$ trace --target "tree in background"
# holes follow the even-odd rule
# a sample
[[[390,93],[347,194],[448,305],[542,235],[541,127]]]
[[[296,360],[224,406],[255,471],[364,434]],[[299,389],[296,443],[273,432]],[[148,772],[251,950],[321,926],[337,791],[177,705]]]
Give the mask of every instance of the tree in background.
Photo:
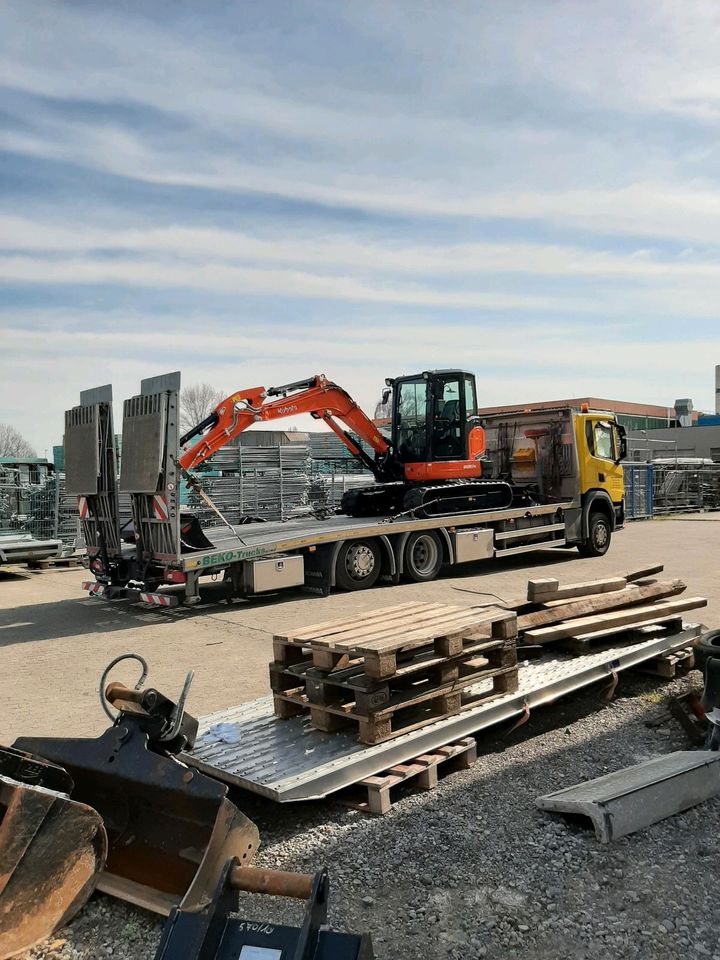
[[[180,393],[180,423],[181,433],[185,433],[204,419],[224,397],[223,393],[208,383],[191,385],[182,389]]]
[[[7,424],[0,424],[0,457],[13,457],[19,459],[31,458],[36,457],[36,451],[17,429]]]

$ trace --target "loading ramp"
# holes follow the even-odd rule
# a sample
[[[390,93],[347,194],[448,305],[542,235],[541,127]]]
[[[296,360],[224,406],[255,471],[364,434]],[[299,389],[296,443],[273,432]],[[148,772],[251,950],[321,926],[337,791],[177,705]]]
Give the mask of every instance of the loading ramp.
[[[549,654],[520,666],[518,690],[372,747],[359,743],[353,731],[327,734],[312,728],[306,716],[281,720],[274,715],[272,697],[265,697],[200,718],[199,736],[191,753],[183,754],[182,760],[219,780],[282,803],[318,799],[456,739],[478,733],[600,681],[615,683],[618,673],[661,655],[693,645],[703,629],[697,624],[685,624],[679,632],[580,656]]]

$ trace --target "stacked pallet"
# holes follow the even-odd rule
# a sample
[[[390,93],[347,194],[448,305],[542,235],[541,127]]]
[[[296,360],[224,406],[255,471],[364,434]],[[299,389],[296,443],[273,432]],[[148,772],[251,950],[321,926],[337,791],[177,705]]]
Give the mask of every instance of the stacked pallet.
[[[341,619],[273,637],[274,661],[269,665],[276,715],[283,718],[308,713],[312,727],[327,732],[354,725],[361,742],[373,745],[518,689],[517,650],[517,618],[510,610],[461,607],[428,603],[405,603],[362,617]]]

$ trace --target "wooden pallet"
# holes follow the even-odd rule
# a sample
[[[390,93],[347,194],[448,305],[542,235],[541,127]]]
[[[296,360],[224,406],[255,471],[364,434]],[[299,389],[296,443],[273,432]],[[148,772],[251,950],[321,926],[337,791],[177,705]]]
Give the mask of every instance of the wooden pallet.
[[[422,791],[427,791],[437,787],[440,773],[445,774],[457,770],[469,769],[477,758],[477,745],[474,737],[466,737],[456,742],[437,748],[430,753],[421,755],[405,763],[397,765],[381,773],[364,779],[336,796],[337,800],[344,805],[374,815],[384,815],[391,809],[397,789],[400,785]]]
[[[384,679],[394,675],[403,656],[422,649],[432,649],[438,657],[451,657],[460,654],[469,641],[485,638],[509,639],[517,636],[517,618],[513,612],[497,608],[479,608],[432,604],[407,603],[379,611],[360,618],[356,617],[320,624],[289,634],[274,635],[273,641],[275,662],[286,664],[302,662],[309,649],[314,667],[327,671],[342,670],[359,660],[363,660],[365,673],[376,679]],[[290,647],[300,647],[300,655],[290,651]]]
[[[513,666],[495,669],[486,669],[439,688],[428,689],[421,693],[412,692],[377,710],[364,714],[359,713],[354,702],[335,705],[318,705],[311,702],[302,687],[274,694],[274,708],[277,717],[286,718],[309,712],[311,725],[316,729],[326,732],[333,732],[353,724],[357,725],[359,742],[368,744],[376,744],[449,716],[458,714],[463,710],[514,691],[518,690],[518,667]],[[484,684],[482,691],[477,689],[480,683]]]
[[[634,672],[666,679],[673,679],[679,676],[683,676],[690,672],[695,666],[694,647],[688,647],[672,652],[661,654],[632,668]]]
[[[482,670],[516,666],[517,662],[517,647],[514,640],[486,639],[466,645],[461,653],[449,658],[439,657],[432,651],[422,652],[405,661],[399,661],[395,674],[384,679],[377,679],[365,673],[365,663],[359,660],[343,670],[325,671],[316,668],[311,659],[293,665],[270,663],[270,685],[273,692],[281,694],[303,686],[309,702],[321,706],[336,706],[351,702],[355,703],[355,712],[365,715],[415,694],[457,683],[471,675],[481,674]]]
[[[75,568],[83,566],[83,558],[80,556],[70,556],[68,557],[63,557],[40,560],[33,560],[27,561],[26,565],[29,569],[46,570],[53,568]]]

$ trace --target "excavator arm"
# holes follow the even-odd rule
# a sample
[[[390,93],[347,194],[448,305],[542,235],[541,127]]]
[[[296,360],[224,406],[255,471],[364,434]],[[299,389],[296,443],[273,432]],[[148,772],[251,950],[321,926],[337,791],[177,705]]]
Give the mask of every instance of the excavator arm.
[[[380,480],[382,472],[382,461],[387,458],[390,448],[373,423],[359,407],[347,392],[321,375],[317,375],[307,380],[267,389],[259,387],[238,391],[222,401],[208,417],[180,438],[180,447],[184,446],[197,436],[202,437],[180,455],[178,463],[186,471],[192,470],[249,427],[256,423],[268,423],[291,416],[306,413],[325,422],[344,443],[352,455],[359,459]],[[336,421],[341,421],[375,451],[376,460],[369,456]]]

